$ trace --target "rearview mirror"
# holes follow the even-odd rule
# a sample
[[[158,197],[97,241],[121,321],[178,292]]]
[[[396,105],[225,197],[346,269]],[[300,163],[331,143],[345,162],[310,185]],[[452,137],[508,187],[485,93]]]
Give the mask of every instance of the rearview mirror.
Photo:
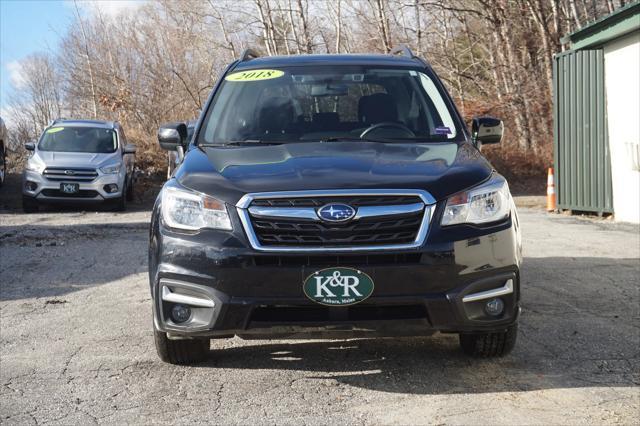
[[[504,126],[502,120],[491,117],[477,117],[472,119],[472,140],[475,145],[484,144],[496,144],[501,142]]]
[[[163,149],[172,151],[184,146],[186,143],[188,135],[186,123],[181,122],[176,123],[169,123],[161,126],[158,132],[158,142]]]
[[[29,151],[34,151],[36,146],[35,142],[28,142],[24,144],[24,148]]]
[[[137,148],[135,144],[126,144],[124,148],[124,154],[135,154]]]
[[[317,97],[336,96],[348,96],[348,86],[341,84],[327,84],[325,85],[313,85],[311,88],[311,96]]]

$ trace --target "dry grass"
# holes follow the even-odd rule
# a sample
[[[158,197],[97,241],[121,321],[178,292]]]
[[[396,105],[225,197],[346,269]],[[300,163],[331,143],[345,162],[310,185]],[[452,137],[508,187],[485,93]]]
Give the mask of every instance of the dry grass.
[[[512,193],[518,195],[545,195],[547,173],[547,169],[553,165],[553,153],[551,147],[547,147],[538,153],[526,152],[515,147],[494,146],[483,147],[483,154],[488,158],[499,173],[506,177],[509,183]]]

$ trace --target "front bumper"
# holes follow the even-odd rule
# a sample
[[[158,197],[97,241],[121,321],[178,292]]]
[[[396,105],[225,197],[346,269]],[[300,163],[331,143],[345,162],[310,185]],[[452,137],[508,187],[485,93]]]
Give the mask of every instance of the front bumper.
[[[97,177],[93,180],[88,182],[80,182],[70,179],[67,183],[78,183],[80,192],[77,196],[59,194],[61,181],[54,181],[48,179],[38,172],[26,170],[23,174],[22,185],[22,194],[44,203],[83,202],[101,202],[121,197],[124,185],[125,177],[122,173],[116,174],[105,174],[99,173]],[[116,184],[118,187],[118,191],[110,193],[105,190],[105,185]],[[30,190],[29,185],[36,184],[35,189]]]
[[[504,223],[492,227],[478,228],[463,225],[444,231],[433,225],[427,241],[421,248],[390,253],[359,253],[324,255],[287,253],[267,254],[250,249],[246,239],[233,233],[208,230],[190,234],[178,233],[164,227],[154,213],[150,246],[150,281],[154,304],[155,327],[175,338],[204,336],[223,337],[238,335],[245,338],[334,337],[428,335],[437,331],[470,333],[504,330],[516,321],[519,313],[520,284],[519,267],[521,260],[517,223],[510,218]],[[334,266],[348,266],[360,269],[371,277],[375,283],[374,293],[361,303],[346,307],[328,307],[319,305],[305,297],[302,286],[304,279],[317,270]],[[505,288],[508,282],[511,290],[498,296],[504,301],[504,312],[495,318],[484,312],[486,299],[467,296]],[[193,299],[191,319],[179,325],[173,321],[170,312],[175,303],[189,302],[181,296]]]

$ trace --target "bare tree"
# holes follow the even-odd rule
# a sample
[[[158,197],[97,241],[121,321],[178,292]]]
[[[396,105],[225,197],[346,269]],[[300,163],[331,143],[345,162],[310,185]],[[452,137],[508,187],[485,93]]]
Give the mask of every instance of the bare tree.
[[[203,106],[220,72],[244,47],[259,45],[266,55],[289,54],[359,52],[388,53],[396,42],[406,43],[416,54],[425,56],[440,75],[467,119],[478,114],[492,114],[503,117],[508,125],[505,152],[517,150],[536,156],[549,151],[552,138],[551,80],[553,55],[563,49],[560,39],[568,33],[626,4],[623,0],[246,0],[160,0],[146,3],[133,13],[113,17],[99,13],[87,14],[74,0],[75,22],[65,31],[58,55],[37,55],[23,61],[24,85],[11,96],[11,120],[22,137],[34,137],[49,120],[60,114],[121,120],[151,165],[162,157],[154,141],[155,130],[164,121],[193,118]]]

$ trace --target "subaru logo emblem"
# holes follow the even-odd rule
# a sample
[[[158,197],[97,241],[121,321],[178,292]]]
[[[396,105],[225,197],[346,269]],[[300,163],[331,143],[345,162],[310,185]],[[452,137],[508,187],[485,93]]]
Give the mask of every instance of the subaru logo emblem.
[[[75,172],[72,170],[65,170],[64,174],[65,173],[67,175],[75,175]]]
[[[344,222],[349,220],[353,218],[356,214],[356,210],[352,207],[346,204],[332,203],[323,206],[317,210],[318,217],[324,221],[331,222]]]

